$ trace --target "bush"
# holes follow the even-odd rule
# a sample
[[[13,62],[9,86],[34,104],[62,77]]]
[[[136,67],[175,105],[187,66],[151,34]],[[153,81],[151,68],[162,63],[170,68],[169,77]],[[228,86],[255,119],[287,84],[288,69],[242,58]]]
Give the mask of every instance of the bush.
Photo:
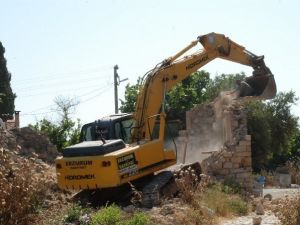
[[[300,195],[299,195],[290,199],[286,198],[285,199],[281,199],[278,204],[276,204],[275,208],[275,212],[279,213],[277,215],[280,220],[282,225],[299,225],[300,223]]]
[[[113,204],[105,207],[93,214],[91,218],[91,225],[149,225],[150,223],[150,219],[148,215],[142,212],[136,212],[130,217],[123,215],[121,209],[117,206]]]
[[[233,178],[231,177],[226,179],[225,179],[223,184],[222,186],[222,190],[224,193],[231,194],[241,194],[242,190],[242,187],[240,183]]]
[[[248,204],[246,202],[239,198],[234,199],[234,198],[232,199],[228,202],[231,210],[235,215],[246,215],[248,212]]]
[[[136,213],[134,213],[133,217],[132,217],[126,222],[124,223],[127,225],[148,225],[150,224],[150,220],[148,216],[144,213],[140,212]]]
[[[76,205],[74,205],[69,209],[65,218],[64,221],[70,223],[74,222],[79,221],[80,217],[82,214],[82,209],[80,205],[74,204]]]
[[[107,206],[99,211],[92,215],[91,222],[92,225],[100,225],[98,224],[105,225],[114,225],[120,222],[121,220],[122,213],[120,208],[114,204],[110,206]]]
[[[55,183],[55,179],[47,168],[46,164],[41,164],[35,163],[35,158],[27,159],[23,158],[10,151],[0,148],[0,220],[0,224],[4,224],[8,225],[13,224],[29,224],[35,218],[32,214],[37,212],[40,208],[47,194],[47,190]]]

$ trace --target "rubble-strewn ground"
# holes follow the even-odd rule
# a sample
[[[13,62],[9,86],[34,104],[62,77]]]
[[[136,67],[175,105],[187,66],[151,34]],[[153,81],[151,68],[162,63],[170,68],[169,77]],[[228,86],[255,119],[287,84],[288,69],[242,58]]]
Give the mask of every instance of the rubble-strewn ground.
[[[46,138],[42,139],[38,134],[34,135],[31,131],[32,144],[24,147],[31,150],[25,156],[22,151],[22,146],[17,142],[16,133],[5,131],[0,131],[0,224],[6,225],[15,224],[33,224],[40,219],[40,212],[48,211],[52,212],[51,207],[58,208],[59,205],[66,206],[66,199],[70,194],[59,189],[56,183],[54,168],[41,160],[38,154],[42,149],[35,149],[36,143],[42,142],[47,143]],[[47,155],[47,150],[42,154]],[[40,140],[35,141],[38,137]]]
[[[264,215],[258,216],[254,213],[251,214],[247,216],[244,216],[221,222],[220,225],[253,225],[253,220],[260,220],[261,217],[261,225],[279,225],[280,223],[279,219],[275,216],[273,212],[269,211],[267,211]]]

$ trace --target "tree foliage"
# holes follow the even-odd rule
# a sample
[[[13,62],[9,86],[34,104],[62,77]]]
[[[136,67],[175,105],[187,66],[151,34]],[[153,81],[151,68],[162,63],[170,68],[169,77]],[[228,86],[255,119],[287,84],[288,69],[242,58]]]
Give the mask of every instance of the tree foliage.
[[[136,84],[133,85],[127,84],[125,88],[125,101],[121,100],[121,104],[120,108],[119,108],[121,112],[126,113],[131,113],[135,111],[136,103],[137,98],[139,90],[141,86],[141,78],[139,77]]]
[[[169,119],[184,119],[185,115],[185,111],[190,109],[196,104],[202,103],[207,100],[207,97],[205,88],[210,80],[209,75],[210,74],[204,71],[200,71],[194,73],[190,76],[178,84],[171,90],[167,93],[166,100],[166,111]],[[137,98],[139,90],[141,86],[141,78],[138,78],[136,85],[127,85],[125,89],[125,101],[121,100],[121,105],[120,109],[122,113],[129,112],[134,112]]]
[[[194,107],[195,105],[200,104],[208,100],[208,97],[206,88],[210,80],[209,73],[204,71],[199,71],[194,73],[190,76],[185,79],[168,92],[166,98],[166,111],[169,119],[180,119],[185,122],[185,112],[190,109]]]
[[[6,60],[4,56],[5,50],[5,49],[0,41],[0,117],[4,119],[5,120],[12,118],[15,108],[14,101],[16,97],[16,96],[12,91],[12,89],[10,83],[11,79],[11,75],[8,71],[7,68],[7,64]]]
[[[57,107],[56,111],[57,110],[59,117],[58,121],[53,122],[45,118],[41,120],[34,125],[31,125],[32,128],[47,135],[52,143],[57,146],[58,152],[68,146],[79,142],[81,125],[78,118],[77,121],[73,121],[70,116],[78,103],[72,99],[64,98],[56,98],[55,103]]]
[[[216,98],[221,92],[235,89],[237,80],[243,80],[246,76],[244,72],[240,72],[242,73],[230,74],[223,74],[215,76],[215,78],[213,79],[211,79],[206,88],[207,90],[207,96],[210,101]]]
[[[181,82],[179,83],[167,93],[165,105],[166,107],[167,119],[180,119],[181,121],[185,121],[185,112],[193,108],[196,104],[200,104],[212,100],[219,95],[220,92],[222,91],[234,89],[236,80],[240,80],[244,79],[245,75],[244,73],[232,74],[222,74],[217,76],[213,79],[210,78],[210,74],[203,70],[194,73],[189,76]],[[141,80],[139,77],[137,83],[134,85],[127,85],[125,89],[125,100],[121,102],[121,106],[120,108],[121,112],[134,112],[139,89],[141,86]]]
[[[274,99],[267,102],[252,102],[247,105],[248,114],[248,131],[252,138],[252,155],[253,167],[256,172],[263,168],[273,169],[277,166],[282,165],[295,154],[293,154],[297,145],[296,141],[299,136],[298,122],[298,118],[291,113],[291,107],[296,104],[298,99],[293,91],[287,92],[280,92]]]

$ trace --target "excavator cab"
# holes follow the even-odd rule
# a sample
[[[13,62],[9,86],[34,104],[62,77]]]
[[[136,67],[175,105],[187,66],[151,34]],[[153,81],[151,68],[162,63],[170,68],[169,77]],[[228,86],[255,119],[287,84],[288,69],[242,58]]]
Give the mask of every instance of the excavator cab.
[[[248,77],[243,81],[239,81],[237,82],[239,94],[239,97],[245,97],[250,96],[257,97],[261,99],[271,99],[275,97],[277,90],[275,80],[273,75],[269,68],[265,65],[264,60],[264,56],[255,57],[253,61],[253,67],[254,71],[252,76]]]

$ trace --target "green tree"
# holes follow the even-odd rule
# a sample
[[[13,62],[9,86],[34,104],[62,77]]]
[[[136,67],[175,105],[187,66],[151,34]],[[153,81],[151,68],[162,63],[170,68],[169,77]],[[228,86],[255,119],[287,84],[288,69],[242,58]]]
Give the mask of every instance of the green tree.
[[[293,137],[290,143],[290,151],[289,160],[294,161],[300,162],[300,133],[299,128],[297,134]],[[300,163],[299,166],[300,168]]]
[[[181,121],[185,121],[185,112],[190,109],[194,107],[196,104],[200,104],[208,100],[208,96],[207,93],[206,88],[210,81],[209,73],[202,70],[194,73],[188,77],[178,84],[167,93],[166,100],[166,111],[169,119],[180,119]]]
[[[4,56],[5,50],[5,49],[0,41],[0,117],[4,119],[5,120],[12,118],[14,111],[15,107],[14,102],[16,96],[12,91],[10,83],[11,79],[11,75],[8,71],[7,68],[7,64],[6,60]]]
[[[213,80],[211,79],[206,88],[207,90],[207,94],[208,100],[212,101],[214,99],[223,91],[226,91],[235,89],[237,79],[238,80],[243,80],[246,76],[244,72],[240,72],[242,73],[230,74],[225,74],[217,75]]]
[[[271,150],[272,134],[270,125],[271,115],[268,109],[266,104],[262,102],[250,102],[247,106],[247,122],[248,134],[250,134],[252,139],[251,143],[252,153],[252,166],[255,172],[259,172],[261,169],[266,167],[271,154],[272,148]]]
[[[294,116],[291,112],[291,107],[296,104],[298,99],[293,91],[290,91],[285,93],[281,92],[277,95],[275,99],[267,103],[267,104],[270,109],[272,115],[272,119],[270,125],[272,133],[272,141],[271,145],[272,151],[270,166],[284,164],[288,159],[292,150],[291,148],[291,143],[298,133],[298,117]]]
[[[139,77],[136,84],[134,85],[127,84],[125,88],[125,101],[121,100],[121,104],[120,108],[119,108],[121,112],[126,113],[131,113],[135,111],[136,103],[139,90],[140,89],[142,80],[141,77]]]
[[[34,129],[47,135],[52,143],[57,146],[58,152],[68,146],[79,142],[80,134],[80,129],[81,127],[79,118],[77,121],[73,121],[70,116],[75,108],[79,103],[71,99],[65,98],[55,98],[55,103],[57,107],[56,109],[58,113],[59,117],[58,122],[53,122],[45,118],[38,122],[34,125],[29,125]]]
[[[185,119],[185,111],[191,109],[195,104],[199,104],[207,100],[206,89],[207,84],[210,82],[209,73],[204,71],[200,71],[194,73],[188,77],[178,84],[167,93],[166,100],[166,111],[169,119],[181,119],[183,122]],[[140,89],[141,85],[141,80],[139,77],[136,85],[127,85],[125,89],[125,100],[121,102],[121,106],[120,108],[121,112],[134,112],[139,89]]]
[[[290,158],[291,158],[295,149],[295,143],[299,134],[298,123],[298,118],[291,113],[291,107],[296,104],[298,99],[293,91],[287,92],[280,92],[274,99],[267,102],[251,102],[247,104],[248,116],[248,132],[252,137],[252,156],[253,168],[256,172],[263,168],[273,169],[280,165],[283,165]]]

